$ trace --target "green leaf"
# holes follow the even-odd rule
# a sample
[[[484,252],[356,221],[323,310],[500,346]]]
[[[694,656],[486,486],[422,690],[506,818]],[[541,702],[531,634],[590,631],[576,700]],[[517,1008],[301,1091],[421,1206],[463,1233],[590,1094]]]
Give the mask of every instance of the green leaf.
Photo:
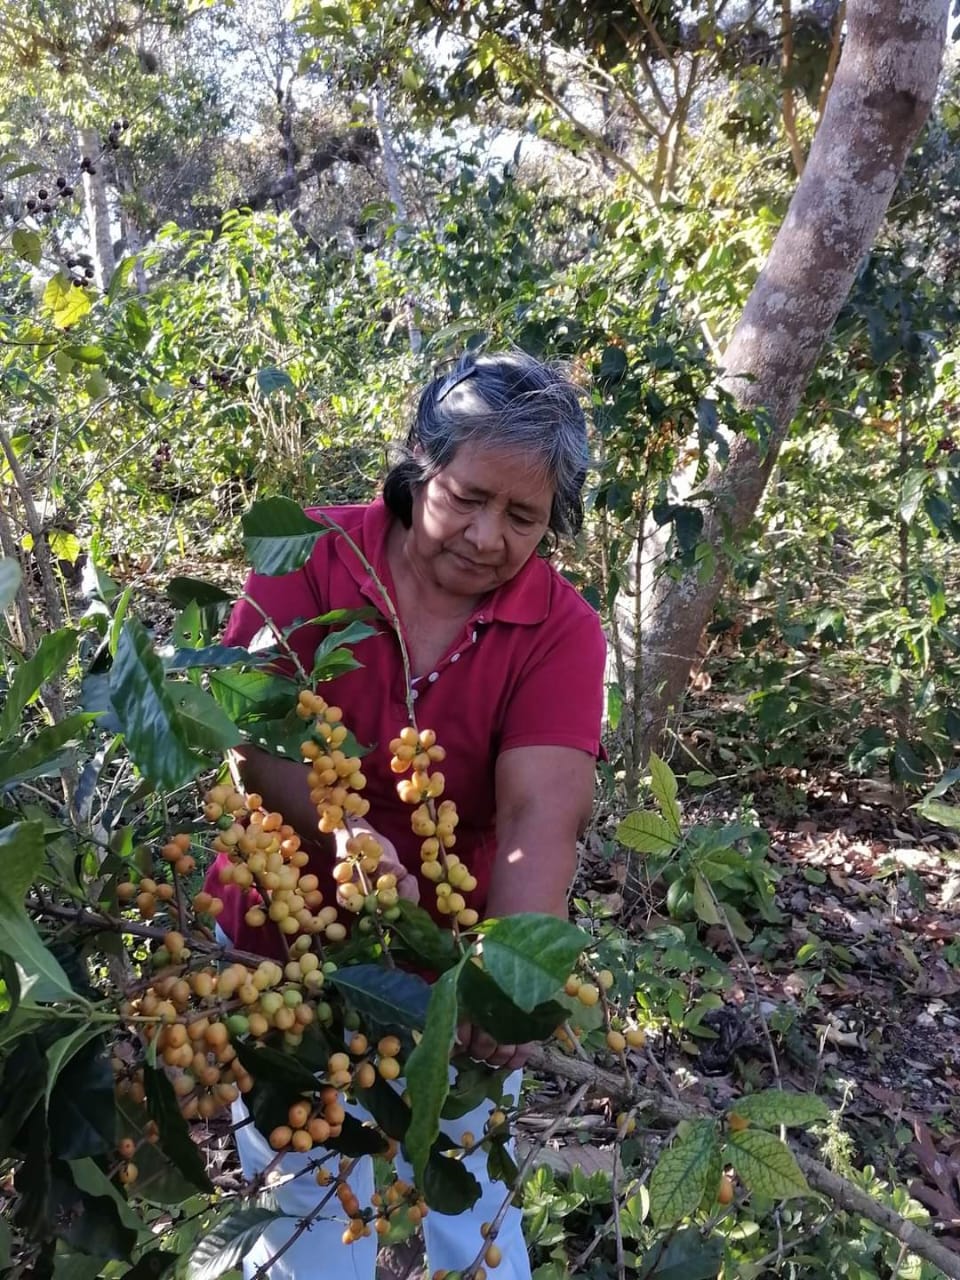
[[[457,947],[450,929],[441,929],[429,914],[422,907],[405,899],[400,899],[397,904],[401,915],[391,926],[392,931],[410,951],[414,957],[436,971],[443,972],[457,962]]]
[[[61,329],[69,328],[80,320],[91,310],[92,304],[89,294],[84,288],[74,286],[70,277],[66,272],[60,271],[48,282],[43,294],[43,304],[50,311],[55,327]]]
[[[273,366],[267,366],[256,373],[256,380],[260,391],[266,398],[278,392],[295,393],[296,387],[290,375],[283,370]]]
[[[0,950],[13,957],[17,965],[22,999],[29,996],[32,1001],[78,1000],[61,965],[43,944],[33,924],[24,910],[23,901],[27,890],[37,877],[43,864],[45,847],[42,822],[15,822],[0,831]]]
[[[378,1075],[373,1085],[368,1089],[354,1088],[357,1099],[373,1116],[379,1126],[389,1137],[401,1142],[405,1137],[409,1126],[411,1114],[410,1109],[397,1092],[384,1080]]]
[[[66,561],[71,565],[75,565],[82,551],[82,544],[75,534],[66,530],[58,529],[49,530],[48,539],[51,551],[55,558],[62,561]]]
[[[261,651],[254,655],[242,647],[218,645],[214,644],[198,648],[180,648],[168,659],[164,657],[165,665],[168,671],[180,671],[198,668],[215,669],[235,666],[239,664],[256,664],[261,662],[264,656]]]
[[[714,1280],[720,1271],[724,1252],[722,1239],[715,1234],[704,1241],[699,1231],[693,1228],[684,1228],[672,1236],[659,1241],[650,1248],[639,1261],[636,1280]]]
[[[445,1215],[458,1215],[472,1208],[481,1195],[481,1188],[477,1179],[464,1165],[461,1161],[433,1150],[425,1168],[422,1185],[423,1195],[430,1209]]]
[[[748,1190],[769,1199],[780,1199],[811,1194],[807,1182],[793,1154],[783,1142],[771,1133],[750,1129],[729,1135],[725,1146],[724,1157],[735,1169]]]
[[[716,784],[717,779],[714,774],[701,770],[692,770],[686,774],[686,781],[689,787],[709,787]]]
[[[218,703],[236,723],[241,724],[281,717],[287,714],[296,702],[298,685],[290,679],[259,670],[243,671],[226,669],[212,672],[210,678],[210,690]]]
[[[333,678],[350,670],[354,670],[361,666],[347,647],[379,633],[377,629],[360,622],[354,622],[346,627],[328,634],[318,646],[315,652],[311,677],[312,682],[322,682]]]
[[[243,516],[242,521],[246,556],[256,572],[265,575],[279,575],[296,571],[307,561],[316,543],[328,530],[306,515],[300,506],[290,499],[278,496],[256,502]]]
[[[899,512],[901,520],[908,525],[913,521],[922,500],[927,481],[927,472],[923,469],[912,469],[905,474],[902,481]]]
[[[434,1143],[439,1133],[441,1112],[449,1089],[449,1062],[457,1025],[457,986],[460,969],[459,965],[441,976],[432,988],[424,1033],[419,1043],[408,1058],[406,1076],[408,1089],[412,1102],[412,1112],[404,1145],[407,1156],[413,1166],[416,1183],[422,1186],[425,1169]]]
[[[931,821],[954,830],[960,830],[960,806],[952,805],[940,800],[928,798],[916,806],[921,815]]]
[[[148,1111],[151,1118],[156,1121],[159,1132],[159,1144],[164,1153],[176,1166],[190,1183],[201,1191],[213,1192],[213,1186],[208,1177],[200,1150],[192,1140],[188,1126],[181,1112],[171,1083],[163,1070],[146,1065],[143,1069]]]
[[[404,1027],[419,1030],[424,1026],[430,999],[430,986],[422,977],[399,970],[390,970],[376,964],[359,964],[341,967],[327,980],[343,993],[362,1018],[368,1017],[385,1027]]]
[[[817,1095],[794,1093],[770,1089],[743,1097],[729,1107],[729,1112],[747,1119],[756,1124],[767,1126],[801,1126],[817,1122],[826,1121],[829,1117],[829,1109]]]
[[[182,609],[194,602],[203,607],[214,605],[231,606],[235,598],[232,594],[213,584],[188,576],[177,576],[170,580],[166,588],[167,596],[177,608]]]
[[[0,741],[7,739],[18,728],[22,711],[38,696],[43,685],[48,682],[61,672],[75,653],[79,634],[71,628],[65,628],[43,636],[34,655],[17,668],[12,678],[0,716]]]
[[[161,789],[173,790],[187,782],[198,773],[203,762],[189,749],[184,729],[167,685],[161,660],[153,650],[146,630],[136,618],[124,623],[110,675],[110,695],[131,757],[141,773]]]
[[[708,883],[702,873],[698,871],[694,873],[693,894],[694,909],[699,919],[709,925],[717,925],[722,921]]]
[[[19,564],[14,558],[0,558],[0,609],[6,609],[14,600],[19,589],[22,576]]]
[[[675,837],[680,837],[680,810],[676,800],[678,789],[677,779],[669,766],[655,753],[651,752],[649,762],[651,781],[651,789],[660,806],[663,816],[669,825]]]
[[[13,232],[11,238],[11,246],[16,254],[21,258],[34,266],[38,266],[41,260],[42,244],[40,235],[35,231],[18,227]]]
[[[580,954],[591,942],[584,932],[568,922],[551,916],[532,913],[522,913],[482,925],[484,969],[517,1006],[528,1012],[549,1000],[563,985]]]
[[[219,754],[237,745],[242,739],[242,733],[207,691],[187,681],[168,682],[168,688],[185,741],[190,748],[210,753]]]
[[[186,1271],[187,1280],[218,1280],[224,1273],[237,1268],[245,1255],[269,1223],[286,1219],[290,1224],[291,1235],[297,1221],[295,1217],[264,1208],[247,1208],[230,1213],[193,1247]]]
[[[69,743],[80,739],[88,725],[98,718],[98,714],[93,712],[78,712],[55,724],[42,729],[22,746],[15,740],[0,750],[0,788],[10,786],[30,778],[58,771],[61,766],[61,752]]]
[[[489,974],[472,963],[468,963],[462,967],[459,992],[464,1015],[486,1031],[502,1044],[516,1044],[548,1038],[567,1017],[567,1010],[555,1000],[549,1000],[529,1011],[523,1010],[504,993]]]
[[[640,853],[664,856],[668,854],[676,847],[677,838],[670,824],[661,816],[651,812],[639,811],[628,815],[619,825],[616,834],[616,839],[626,847]]]
[[[45,1104],[49,1108],[50,1099],[59,1074],[79,1050],[92,1040],[103,1034],[103,1027],[98,1024],[91,1025],[87,1024],[77,1028],[71,1033],[55,1041],[47,1051],[47,1076],[45,1098]]]
[[[653,1172],[650,1183],[650,1209],[653,1220],[659,1227],[672,1225],[695,1211],[704,1195],[706,1178],[713,1163],[718,1142],[716,1123],[711,1120],[700,1119],[690,1122],[687,1128],[661,1156]]]

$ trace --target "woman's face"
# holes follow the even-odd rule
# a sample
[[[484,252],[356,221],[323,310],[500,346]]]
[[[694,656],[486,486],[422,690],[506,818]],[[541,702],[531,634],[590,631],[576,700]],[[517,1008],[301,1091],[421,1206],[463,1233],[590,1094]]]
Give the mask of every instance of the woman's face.
[[[443,590],[458,596],[476,597],[487,593],[516,575],[537,548],[548,527],[555,488],[542,462],[525,452],[487,448],[469,442],[460,447],[448,465],[414,494],[411,538],[408,545],[418,568]]]

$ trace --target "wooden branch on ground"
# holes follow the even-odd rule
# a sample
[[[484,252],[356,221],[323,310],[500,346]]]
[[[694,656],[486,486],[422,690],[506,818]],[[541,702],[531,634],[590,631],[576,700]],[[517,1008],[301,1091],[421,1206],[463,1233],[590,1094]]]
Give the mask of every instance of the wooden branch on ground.
[[[841,1209],[858,1214],[894,1237],[914,1253],[935,1265],[951,1280],[960,1280],[960,1255],[939,1242],[931,1235],[839,1175],[830,1171],[820,1161],[791,1148],[811,1188],[829,1199]],[[671,1126],[685,1120],[717,1115],[705,1104],[688,1103],[636,1086],[630,1094],[626,1094],[623,1076],[552,1050],[536,1050],[526,1063],[529,1069],[582,1086],[587,1083],[591,1092],[617,1099],[619,1104],[630,1103],[642,1106],[648,1118],[656,1118]]]

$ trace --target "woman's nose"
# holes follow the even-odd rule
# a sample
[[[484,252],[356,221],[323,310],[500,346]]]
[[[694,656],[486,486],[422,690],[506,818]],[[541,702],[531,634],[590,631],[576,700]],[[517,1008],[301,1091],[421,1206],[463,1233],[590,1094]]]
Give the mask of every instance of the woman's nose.
[[[484,508],[476,512],[466,532],[467,539],[479,552],[488,552],[494,550],[499,546],[502,536],[499,517],[494,513]]]

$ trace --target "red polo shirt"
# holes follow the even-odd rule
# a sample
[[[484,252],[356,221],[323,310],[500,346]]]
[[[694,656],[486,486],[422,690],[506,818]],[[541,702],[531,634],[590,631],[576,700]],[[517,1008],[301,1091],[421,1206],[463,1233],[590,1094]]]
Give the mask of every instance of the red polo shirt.
[[[534,555],[517,575],[482,600],[454,643],[432,671],[418,674],[414,690],[419,728],[432,728],[448,753],[443,765],[445,796],[455,800],[460,817],[455,851],[479,881],[467,903],[483,915],[496,849],[495,764],[500,753],[516,748],[550,745],[575,748],[596,757],[600,750],[605,642],[597,614],[549,563]],[[324,699],[344,709],[344,721],[360,743],[373,748],[363,759],[370,824],[393,842],[407,868],[419,873],[419,840],[410,829],[411,808],[399,800],[387,745],[408,722],[401,651],[378,590],[348,542],[335,532],[322,536],[302,570],[273,578],[251,574],[245,589],[281,628],[337,608],[356,609],[372,605],[378,611],[377,634],[352,647],[360,667],[320,686]],[[333,507],[323,510],[354,539],[393,598],[395,593],[385,549],[393,517],[380,498],[366,506]],[[211,874],[209,887],[226,901],[221,924],[234,943],[262,950],[266,929],[244,930],[242,893],[222,890]],[[233,609],[224,638],[226,644],[248,646],[263,629],[262,617],[242,599]],[[288,637],[307,671],[328,628],[305,624]],[[431,886],[421,878],[421,902],[430,909],[435,897]]]

